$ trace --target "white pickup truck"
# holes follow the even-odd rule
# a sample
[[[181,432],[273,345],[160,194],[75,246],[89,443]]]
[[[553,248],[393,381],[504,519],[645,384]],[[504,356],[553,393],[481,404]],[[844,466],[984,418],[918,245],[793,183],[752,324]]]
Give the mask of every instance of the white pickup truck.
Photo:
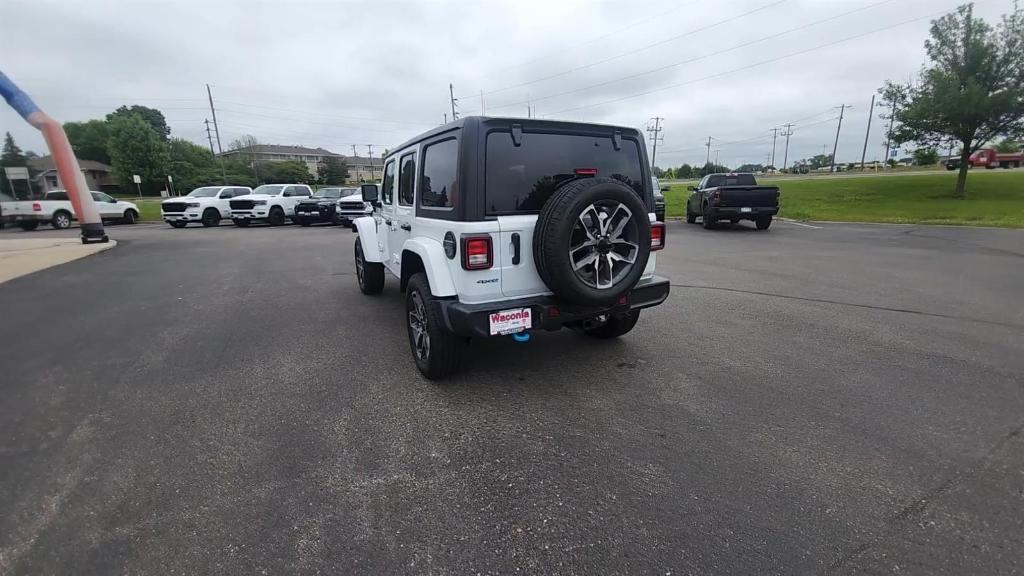
[[[234,197],[229,201],[231,209],[231,217],[236,226],[247,227],[250,223],[264,221],[273,226],[278,226],[286,224],[288,219],[296,220],[295,207],[299,202],[312,196],[312,191],[310,187],[304,184],[267,184],[257,187],[251,194]]]
[[[42,200],[15,201],[0,203],[0,222],[16,224],[25,231],[36,230],[41,223],[47,223],[56,229],[68,229],[76,218],[70,199],[66,191],[58,190],[46,193]],[[138,221],[139,211],[136,204],[116,199],[102,192],[92,191],[91,194],[102,219],[107,222],[114,221],[132,224]]]
[[[174,228],[183,228],[191,222],[201,223],[205,227],[219,226],[221,220],[231,217],[231,209],[228,201],[232,198],[252,194],[252,189],[248,187],[232,186],[208,186],[194,189],[185,197],[172,198],[162,202],[161,211],[164,221]]]

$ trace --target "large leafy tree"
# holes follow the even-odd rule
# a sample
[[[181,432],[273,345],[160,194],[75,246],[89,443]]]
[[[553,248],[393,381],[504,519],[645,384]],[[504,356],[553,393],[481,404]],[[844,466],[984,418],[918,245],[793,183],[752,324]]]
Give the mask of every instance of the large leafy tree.
[[[130,106],[122,106],[107,115],[106,119],[109,123],[118,118],[122,118],[127,116],[136,115],[143,119],[154,131],[161,139],[166,140],[170,135],[171,131],[162,112],[160,110],[139,105],[134,105]]]
[[[994,149],[998,152],[1003,153],[1012,153],[1020,151],[1023,148],[1022,143],[1010,138],[1004,138],[1002,141],[994,145]]]
[[[295,160],[287,160],[279,162],[270,162],[262,164],[261,173],[265,183],[313,183],[314,178],[304,162]]]
[[[155,193],[163,188],[169,158],[168,143],[140,115],[130,114],[115,117],[110,120],[110,137],[108,148],[113,168],[119,179],[122,188],[126,191],[135,191],[132,176],[137,173],[142,179],[142,190],[146,193]]]
[[[936,149],[929,147],[922,147],[916,149],[912,154],[915,164],[921,166],[925,166],[937,164],[939,160],[939,155]]]
[[[894,140],[901,142],[913,141],[929,146],[938,147],[952,139],[961,143],[961,162],[954,197],[965,198],[969,155],[999,135],[1017,136],[1024,133],[1024,13],[1016,1],[1011,13],[1003,16],[1000,23],[994,28],[981,19],[974,17],[972,4],[962,6],[956,11],[932,22],[930,37],[924,44],[930,63],[922,72],[918,84],[907,86],[908,96],[907,105],[895,113],[899,125],[894,134]]]
[[[336,157],[328,156],[318,167],[318,175],[321,184],[340,185],[345,183],[348,177],[348,170],[347,165],[343,159]]]
[[[184,194],[197,187],[222,183],[223,179],[221,171],[208,149],[181,138],[171,138],[168,144],[168,151],[169,155],[167,172],[174,178],[174,187],[179,193]]]
[[[77,158],[81,160],[90,160],[110,164],[111,160],[107,149],[110,136],[110,129],[108,121],[95,119],[82,122],[69,122],[64,124],[65,131]]]

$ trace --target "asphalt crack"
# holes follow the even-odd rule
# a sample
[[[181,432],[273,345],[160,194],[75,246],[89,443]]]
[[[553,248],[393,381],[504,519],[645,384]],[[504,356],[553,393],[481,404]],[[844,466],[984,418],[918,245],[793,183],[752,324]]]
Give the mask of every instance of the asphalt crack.
[[[871,539],[856,546],[832,562],[823,573],[833,573],[885,540],[892,538],[905,529],[908,522],[912,519],[919,518],[929,506],[939,498],[983,471],[996,453],[1000,451],[1008,442],[1021,435],[1024,430],[1023,423],[998,439],[974,464],[954,474],[941,483],[907,504],[885,521],[888,529]]]
[[[1023,325],[966,317],[909,309],[848,302],[827,299],[795,296],[768,292],[711,286],[680,284],[672,283],[671,287],[721,291],[744,294],[764,296],[793,300],[853,307],[859,308],[924,316],[961,321],[967,321],[1003,327],[1015,329],[1024,329]]]

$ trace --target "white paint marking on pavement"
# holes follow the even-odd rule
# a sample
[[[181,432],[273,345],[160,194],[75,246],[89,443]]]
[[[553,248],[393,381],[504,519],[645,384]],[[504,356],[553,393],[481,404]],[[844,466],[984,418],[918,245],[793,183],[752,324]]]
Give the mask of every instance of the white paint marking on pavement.
[[[792,224],[799,226],[815,229],[822,229],[825,227],[820,226],[816,226],[802,223],[786,218],[782,218],[783,221]]]

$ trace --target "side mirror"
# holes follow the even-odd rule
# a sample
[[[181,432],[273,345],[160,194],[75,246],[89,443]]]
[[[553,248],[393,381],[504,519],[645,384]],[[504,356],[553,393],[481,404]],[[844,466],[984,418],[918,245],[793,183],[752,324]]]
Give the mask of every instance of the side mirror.
[[[698,188],[694,185],[690,185],[689,187],[688,185],[688,190],[692,191],[696,191],[697,189]]]
[[[107,201],[110,203],[115,203],[115,205],[118,201],[116,198],[112,197]]]
[[[365,202],[369,202],[375,206],[379,205],[379,191],[377,185],[373,184],[364,184],[360,187],[362,199]]]

